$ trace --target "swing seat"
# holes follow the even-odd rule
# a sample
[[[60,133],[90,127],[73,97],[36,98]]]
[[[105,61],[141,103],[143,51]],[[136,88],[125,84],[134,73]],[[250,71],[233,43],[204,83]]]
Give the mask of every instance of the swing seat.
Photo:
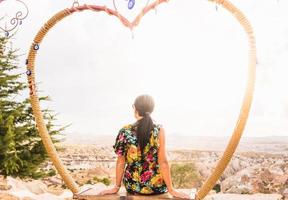
[[[135,195],[127,193],[126,189],[122,186],[117,194],[105,195],[96,195],[99,193],[99,189],[91,188],[73,195],[73,199],[78,200],[108,200],[106,199],[113,200],[126,200],[124,199],[131,200],[148,200],[167,199],[179,199],[177,198],[173,198],[173,196],[168,193],[163,194],[147,195]],[[177,191],[181,191],[190,194],[191,199],[195,199],[196,190],[194,189],[177,189]]]

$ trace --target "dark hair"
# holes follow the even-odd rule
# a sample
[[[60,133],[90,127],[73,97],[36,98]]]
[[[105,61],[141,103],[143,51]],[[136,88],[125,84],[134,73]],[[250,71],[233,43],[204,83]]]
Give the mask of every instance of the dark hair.
[[[141,155],[143,155],[144,149],[150,139],[150,134],[154,127],[154,124],[152,119],[150,115],[153,112],[154,108],[154,101],[152,97],[148,95],[141,95],[136,98],[134,102],[134,106],[139,115],[143,117],[135,123],[135,126],[137,126],[136,132],[137,134],[137,140],[140,147],[141,153]]]

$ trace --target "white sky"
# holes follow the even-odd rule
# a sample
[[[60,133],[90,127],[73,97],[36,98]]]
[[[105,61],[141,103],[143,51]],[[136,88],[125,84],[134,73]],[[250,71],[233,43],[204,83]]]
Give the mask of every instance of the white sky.
[[[215,4],[201,0],[172,0],[167,4],[160,5],[155,14],[154,10],[145,16],[138,27],[134,31],[134,40],[130,31],[115,18],[102,13],[86,12],[74,14],[60,22],[47,36],[41,44],[36,63],[38,89],[45,91],[41,94],[51,96],[53,101],[43,105],[57,111],[60,124],[73,124],[66,131],[70,134],[96,135],[101,134],[115,134],[123,124],[134,122],[132,104],[137,95],[147,93],[154,97],[156,104],[155,111],[152,116],[158,122],[163,124],[168,134],[179,134],[225,136],[230,135],[236,122],[242,101],[247,71],[247,44],[246,35],[236,20],[224,8],[215,9]],[[254,27],[257,43],[258,53],[257,80],[255,96],[250,117],[244,135],[254,137],[272,135],[287,135],[288,125],[288,89],[287,69],[288,59],[288,1],[282,0],[254,0],[250,1],[232,0],[246,15]],[[71,6],[72,0],[53,1],[49,0],[26,0],[30,12],[29,16],[20,27],[15,38],[14,47],[20,48],[20,52],[24,54],[21,60],[25,72],[24,62],[34,36],[42,25],[57,11]],[[136,6],[132,12],[125,8],[128,1],[118,0],[119,10],[131,20],[146,2],[136,0]],[[0,4],[0,14],[15,9],[17,4],[11,1]],[[82,3],[101,4],[106,1],[78,0]],[[112,7],[111,1],[106,5]]]

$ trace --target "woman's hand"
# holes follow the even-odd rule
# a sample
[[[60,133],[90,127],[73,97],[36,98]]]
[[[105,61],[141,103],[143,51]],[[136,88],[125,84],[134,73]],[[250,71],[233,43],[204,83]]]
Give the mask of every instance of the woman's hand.
[[[173,189],[172,190],[168,192],[174,197],[184,199],[190,199],[190,196],[187,194],[183,192],[175,191],[177,190]]]
[[[114,194],[118,192],[120,188],[116,186],[111,189],[107,189],[102,191],[97,194],[100,195]]]

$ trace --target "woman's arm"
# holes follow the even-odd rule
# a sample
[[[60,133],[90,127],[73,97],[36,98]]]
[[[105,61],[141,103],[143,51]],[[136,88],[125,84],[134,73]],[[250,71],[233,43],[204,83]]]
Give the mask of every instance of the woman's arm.
[[[125,156],[119,155],[118,156],[116,163],[116,182],[115,186],[111,189],[106,189],[98,193],[98,195],[101,195],[114,194],[118,192],[121,186],[121,184],[124,172],[125,164]]]
[[[166,154],[165,141],[165,132],[163,128],[161,126],[159,134],[159,142],[158,159],[158,163],[160,166],[160,172],[164,180],[164,181],[167,186],[168,192],[173,196],[177,198],[188,199],[190,199],[189,195],[185,193],[176,191],[173,187],[171,177],[170,169],[168,161]]]
[[[121,186],[121,184],[124,172],[125,164],[125,156],[118,156],[116,163],[116,186],[120,188]]]
[[[170,172],[170,169],[168,161],[166,154],[165,141],[165,133],[163,128],[161,126],[159,136],[159,142],[158,159],[158,163],[160,166],[160,171],[169,192],[172,191],[173,188],[172,183]]]

